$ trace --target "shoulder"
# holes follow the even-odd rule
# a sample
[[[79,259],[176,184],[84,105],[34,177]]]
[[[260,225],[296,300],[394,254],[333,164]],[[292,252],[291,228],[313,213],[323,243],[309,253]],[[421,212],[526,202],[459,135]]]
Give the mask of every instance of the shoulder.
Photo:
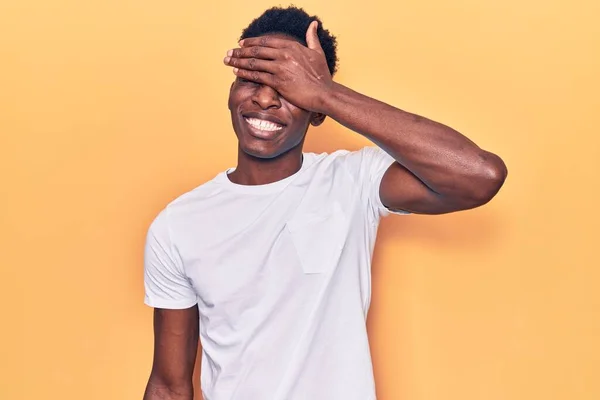
[[[345,170],[356,176],[373,167],[377,168],[381,164],[385,164],[385,166],[389,166],[393,160],[386,152],[377,146],[372,145],[353,150],[342,149],[329,153],[324,153],[318,154],[310,153],[316,160],[315,164],[326,167],[340,168]]]
[[[175,222],[179,220],[184,220],[191,215],[199,211],[207,208],[207,204],[214,202],[214,197],[223,191],[218,182],[219,175],[218,176],[190,190],[179,195],[166,204],[158,213],[151,224],[151,228],[158,229],[166,229]]]
[[[341,149],[329,153],[325,152],[319,153],[308,152],[303,153],[307,159],[311,166],[323,167],[326,166],[339,166],[347,160],[348,156],[355,152],[345,149]]]
[[[368,145],[355,150],[340,149],[330,153],[322,152],[324,153],[305,153],[303,154],[312,156],[318,162],[351,162],[357,160],[379,157],[380,156],[387,153],[379,147],[374,145]]]

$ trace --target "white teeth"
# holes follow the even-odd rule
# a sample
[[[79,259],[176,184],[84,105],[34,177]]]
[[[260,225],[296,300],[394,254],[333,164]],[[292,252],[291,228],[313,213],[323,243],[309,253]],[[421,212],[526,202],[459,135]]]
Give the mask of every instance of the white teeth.
[[[252,126],[257,129],[264,131],[276,131],[280,130],[284,127],[280,125],[272,122],[256,118],[245,118],[246,121]]]

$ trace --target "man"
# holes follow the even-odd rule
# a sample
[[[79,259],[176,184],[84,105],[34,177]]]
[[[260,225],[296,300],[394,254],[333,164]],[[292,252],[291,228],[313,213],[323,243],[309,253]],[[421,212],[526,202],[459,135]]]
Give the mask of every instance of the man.
[[[440,214],[473,208],[488,202],[499,190],[508,172],[500,157],[483,150],[455,130],[364,96],[332,80],[337,64],[335,38],[323,29],[319,20],[294,7],[269,9],[243,32],[240,47],[229,51],[224,61],[237,76],[230,89],[229,104],[233,127],[239,142],[238,165],[171,202],[157,217],[148,231],[145,258],[145,302],[154,308],[155,337],[154,360],[144,399],[193,399],[192,376],[199,335],[202,347],[201,384],[204,400],[375,400],[375,389],[365,321],[370,301],[370,263],[380,218],[390,213]],[[377,144],[357,151],[337,151],[331,154],[303,153],[302,148],[308,126],[321,124],[326,115]]]

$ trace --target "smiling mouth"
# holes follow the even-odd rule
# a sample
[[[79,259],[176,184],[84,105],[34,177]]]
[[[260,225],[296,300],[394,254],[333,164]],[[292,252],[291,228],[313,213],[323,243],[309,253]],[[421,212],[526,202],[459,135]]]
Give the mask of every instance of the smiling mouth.
[[[277,132],[283,129],[283,125],[274,122],[261,119],[255,118],[244,117],[245,121],[253,128],[256,130],[266,132]]]

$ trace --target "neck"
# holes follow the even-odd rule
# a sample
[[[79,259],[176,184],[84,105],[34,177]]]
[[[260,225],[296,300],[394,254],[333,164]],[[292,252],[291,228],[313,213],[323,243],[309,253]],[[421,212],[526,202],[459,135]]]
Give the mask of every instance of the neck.
[[[302,146],[297,147],[279,156],[269,159],[264,159],[251,156],[239,149],[238,152],[238,164],[235,170],[227,176],[234,183],[242,185],[262,185],[276,182],[286,178],[298,172],[302,166],[303,159],[302,150]]]

